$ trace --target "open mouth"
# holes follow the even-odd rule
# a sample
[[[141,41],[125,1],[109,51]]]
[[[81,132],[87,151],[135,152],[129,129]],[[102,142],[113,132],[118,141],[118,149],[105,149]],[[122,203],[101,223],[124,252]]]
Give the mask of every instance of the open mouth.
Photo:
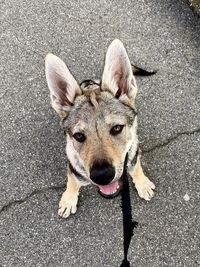
[[[122,187],[122,185],[120,181],[120,180],[113,182],[107,185],[98,185],[99,188],[98,191],[100,195],[106,198],[113,198],[117,196],[120,192]]]

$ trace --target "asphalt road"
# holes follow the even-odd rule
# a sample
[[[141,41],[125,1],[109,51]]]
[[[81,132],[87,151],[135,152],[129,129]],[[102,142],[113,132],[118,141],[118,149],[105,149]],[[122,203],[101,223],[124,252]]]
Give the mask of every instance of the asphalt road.
[[[140,223],[131,244],[129,258],[133,267],[200,267],[200,98],[200,24],[199,17],[191,11],[186,1],[154,1],[118,0],[106,1],[88,0],[84,1],[44,0],[0,0],[0,7],[0,146],[0,266],[9,267],[29,266],[68,267],[115,267],[119,266],[123,257],[122,236],[122,222],[120,204],[120,198],[105,200],[98,195],[95,187],[86,187],[81,192],[78,212],[67,220],[59,218],[57,214],[58,201],[64,189],[66,160],[63,134],[59,127],[59,119],[51,108],[44,72],[44,57],[49,52],[53,52],[64,60],[78,80],[89,78],[100,78],[105,52],[110,42],[115,38],[121,39],[127,48],[129,56],[134,63],[149,70],[158,69],[158,73],[151,77],[138,79],[139,138],[144,152],[143,163],[146,172],[155,184],[157,188],[155,197],[148,203],[140,199],[132,186],[131,191],[134,218]]]

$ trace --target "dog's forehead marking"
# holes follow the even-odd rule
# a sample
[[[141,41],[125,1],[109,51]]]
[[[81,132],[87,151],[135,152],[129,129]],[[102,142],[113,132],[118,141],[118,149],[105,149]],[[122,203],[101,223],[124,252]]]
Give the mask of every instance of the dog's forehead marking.
[[[105,116],[105,123],[109,125],[111,125],[115,123],[121,124],[125,124],[126,122],[126,121],[125,117],[117,115],[118,114],[109,114]]]
[[[130,111],[130,107],[128,107],[115,98],[111,93],[104,91],[103,92],[100,90],[100,86],[96,85],[91,85],[84,89],[83,95],[77,96],[74,105],[74,107],[70,113],[69,118],[70,116],[70,124],[73,129],[82,130],[100,131],[102,128],[116,124],[125,124],[128,122],[128,118],[134,115]]]
[[[83,120],[79,120],[73,129],[73,131],[74,133],[78,131],[84,131],[85,127],[86,129],[86,124]]]

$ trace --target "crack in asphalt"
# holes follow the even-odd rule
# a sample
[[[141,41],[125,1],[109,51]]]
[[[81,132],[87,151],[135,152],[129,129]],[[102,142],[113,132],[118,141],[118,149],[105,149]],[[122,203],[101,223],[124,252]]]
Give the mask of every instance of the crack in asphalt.
[[[24,203],[24,202],[30,198],[35,195],[44,193],[50,190],[53,190],[58,191],[66,186],[66,184],[62,184],[62,185],[46,187],[47,188],[36,189],[30,193],[25,196],[24,198],[16,200],[11,201],[5,205],[0,209],[0,214],[5,211],[6,211],[11,207],[15,205]],[[158,148],[163,147],[167,145],[179,137],[183,135],[192,135],[192,134],[200,132],[200,127],[193,130],[180,132],[170,137],[161,143],[154,146],[148,149],[144,150],[141,151],[144,153],[148,153]]]
[[[163,147],[167,145],[179,137],[183,135],[192,135],[192,134],[200,132],[200,127],[195,129],[189,131],[189,130],[187,131],[179,132],[175,134],[176,135],[170,137],[164,141],[163,142],[151,147],[152,148],[147,149],[143,149],[142,152],[144,153],[148,153],[156,149],[157,148]]]
[[[67,184],[62,184],[64,185],[52,186],[48,187],[39,189],[36,189],[30,193],[25,196],[24,198],[16,200],[11,201],[5,205],[0,209],[0,214],[5,211],[6,211],[10,208],[15,205],[24,203],[27,200],[33,196],[39,194],[47,192],[47,191],[52,190],[59,191],[59,190],[64,188],[66,185]]]

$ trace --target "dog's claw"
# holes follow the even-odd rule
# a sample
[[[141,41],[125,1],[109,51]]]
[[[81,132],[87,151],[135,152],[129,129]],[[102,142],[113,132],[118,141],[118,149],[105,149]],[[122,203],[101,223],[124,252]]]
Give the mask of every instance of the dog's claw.
[[[64,192],[60,201],[59,206],[58,215],[64,218],[70,217],[68,216],[71,214],[72,214],[76,213],[77,209],[78,195],[77,196],[75,195],[71,196],[66,193],[68,192]]]

